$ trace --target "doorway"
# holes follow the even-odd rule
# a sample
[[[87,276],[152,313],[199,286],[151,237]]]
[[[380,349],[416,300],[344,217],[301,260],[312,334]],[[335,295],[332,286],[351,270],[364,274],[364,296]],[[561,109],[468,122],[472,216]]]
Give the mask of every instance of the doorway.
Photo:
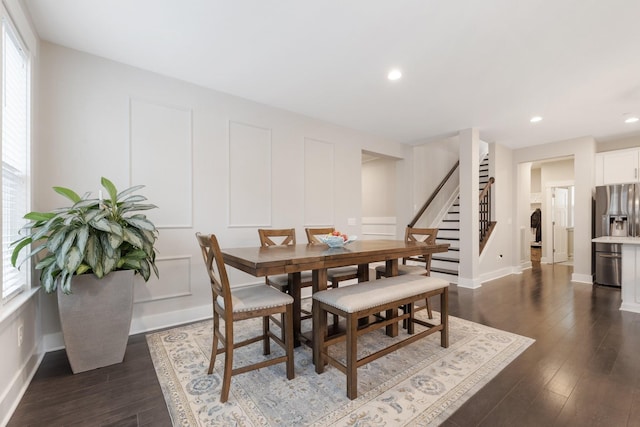
[[[570,263],[573,259],[573,227],[574,185],[562,186],[550,186],[548,190],[550,199],[551,213],[551,237],[550,241],[552,245],[551,250],[551,263]]]
[[[530,179],[530,210],[532,226],[530,237],[530,258],[532,265],[536,265],[536,261],[547,264],[555,264],[562,263],[572,265],[573,258],[574,194],[574,162],[573,157],[566,157],[535,162],[531,162]],[[536,215],[539,220],[537,230],[533,228]]]

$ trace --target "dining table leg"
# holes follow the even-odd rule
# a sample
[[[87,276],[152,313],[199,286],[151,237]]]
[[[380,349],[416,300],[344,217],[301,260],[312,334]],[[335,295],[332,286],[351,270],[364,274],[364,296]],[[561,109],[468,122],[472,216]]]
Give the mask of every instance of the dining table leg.
[[[358,264],[357,269],[358,267],[358,282],[364,282],[369,281],[369,265],[368,263],[366,264]]]
[[[294,347],[300,346],[301,322],[301,272],[295,272],[288,275],[289,287],[293,300],[293,321],[294,343]]]
[[[398,275],[398,258],[393,258],[395,259],[386,260],[385,265],[386,269],[385,273],[386,277],[392,277]],[[398,323],[393,323],[386,326],[385,330],[387,335],[391,337],[397,337],[399,329],[398,327]],[[386,314],[387,317],[393,315],[389,310]]]

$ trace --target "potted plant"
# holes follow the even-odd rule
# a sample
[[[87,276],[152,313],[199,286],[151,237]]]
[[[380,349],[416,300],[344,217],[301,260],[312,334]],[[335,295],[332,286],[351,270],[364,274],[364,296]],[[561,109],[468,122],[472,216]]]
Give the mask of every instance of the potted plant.
[[[31,245],[31,250],[21,262],[33,257],[38,259],[35,269],[40,271],[40,282],[47,293],[57,291],[60,317],[68,357],[74,373],[122,362],[126,347],[132,316],[134,274],[140,274],[146,282],[153,272],[158,275],[155,259],[155,244],[158,232],[155,226],[145,215],[136,212],[156,208],[155,204],[145,204],[146,197],[134,193],[145,186],[135,186],[119,192],[111,181],[103,177],[101,182],[108,196],[103,199],[101,190],[98,198],[90,198],[91,192],[81,197],[69,188],[53,187],[54,191],[70,200],[74,205],[47,212],[31,212],[24,216],[29,222],[23,229],[27,235],[13,243],[12,264],[16,265],[21,251]]]

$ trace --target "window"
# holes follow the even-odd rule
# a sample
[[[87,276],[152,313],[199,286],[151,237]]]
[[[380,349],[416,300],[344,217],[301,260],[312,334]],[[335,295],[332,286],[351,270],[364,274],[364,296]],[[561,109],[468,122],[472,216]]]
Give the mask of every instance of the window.
[[[23,218],[28,208],[28,196],[29,110],[29,68],[28,55],[7,17],[2,19],[2,112],[1,116],[2,132],[2,248],[3,255],[2,272],[3,279],[2,298],[3,302],[25,289],[28,277],[28,268],[24,267],[19,270],[11,266],[11,249],[9,245],[19,237],[18,232],[25,222]]]

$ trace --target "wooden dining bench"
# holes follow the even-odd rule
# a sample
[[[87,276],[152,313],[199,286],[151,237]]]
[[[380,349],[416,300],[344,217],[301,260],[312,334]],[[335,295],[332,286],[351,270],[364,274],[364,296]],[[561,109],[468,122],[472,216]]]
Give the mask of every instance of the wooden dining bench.
[[[365,282],[350,286],[318,292],[313,295],[313,322],[314,358],[317,374],[322,373],[327,362],[347,375],[347,398],[354,400],[357,396],[357,368],[426,336],[437,332],[441,332],[441,347],[448,347],[448,282],[442,279],[432,277],[404,275]],[[394,343],[368,356],[358,359],[357,350],[357,340],[359,336],[374,330],[391,325],[407,319],[407,333],[409,337]],[[414,303],[436,295],[440,296],[441,315],[439,324],[420,320],[414,317]],[[327,335],[327,313],[335,314],[346,319],[346,332],[331,336]],[[328,348],[333,345],[346,340],[346,364],[329,355]],[[428,328],[416,334],[414,324],[419,324]],[[370,317],[376,320],[369,322],[358,321]],[[404,307],[403,314],[398,314],[398,307]]]

